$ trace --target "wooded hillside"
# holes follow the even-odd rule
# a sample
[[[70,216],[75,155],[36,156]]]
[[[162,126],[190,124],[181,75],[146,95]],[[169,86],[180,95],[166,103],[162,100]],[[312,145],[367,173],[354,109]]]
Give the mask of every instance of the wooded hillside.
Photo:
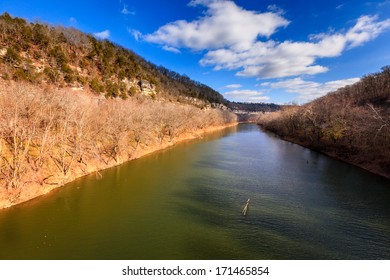
[[[226,102],[221,95],[208,87],[167,69],[153,65],[132,52],[108,41],[102,41],[71,28],[55,27],[39,23],[29,23],[22,19],[3,14],[0,19],[0,209],[33,198],[86,174],[104,169],[171,145],[177,140],[191,138],[213,128],[236,124],[237,116],[220,103]]]
[[[136,94],[150,95],[154,98],[158,95],[163,98],[184,103],[198,103],[199,106],[211,103],[226,103],[222,95],[205,85],[194,81],[188,77],[154,64],[147,61],[130,50],[126,49],[107,40],[99,40],[92,36],[81,32],[73,28],[67,28],[40,23],[30,23],[20,18],[13,18],[6,13],[0,16],[0,72],[3,79],[18,81],[26,81],[36,84],[54,84],[61,87],[71,87],[89,89],[98,94],[103,94],[107,97],[120,97],[125,99]]]
[[[285,139],[322,152],[362,167],[390,178],[390,66],[382,68],[382,72],[365,76],[358,83],[340,89],[327,95],[302,106],[287,106],[281,111],[264,115],[258,123],[266,129],[274,132]]]

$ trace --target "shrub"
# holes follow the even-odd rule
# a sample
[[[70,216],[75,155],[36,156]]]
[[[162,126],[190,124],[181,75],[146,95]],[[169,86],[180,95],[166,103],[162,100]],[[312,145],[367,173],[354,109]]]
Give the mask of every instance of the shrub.
[[[96,77],[92,79],[89,84],[90,88],[96,93],[99,93],[104,92],[105,89],[104,88],[103,83],[102,85]]]
[[[58,66],[61,67],[65,64],[68,63],[68,60],[65,54],[61,49],[59,46],[55,46],[54,48],[49,51],[49,56],[54,58],[56,61]]]
[[[106,97],[112,97],[114,98],[119,96],[119,88],[117,83],[109,81],[107,81],[106,84]]]
[[[20,63],[21,59],[20,55],[19,54],[14,48],[10,47],[7,50],[6,54],[4,55],[3,60],[4,62],[10,64],[10,65],[14,65]]]
[[[16,81],[29,81],[28,76],[24,69],[20,68],[17,68],[13,75],[13,79]]]
[[[137,92],[137,88],[133,86],[131,86],[128,92],[129,96],[134,96]]]
[[[56,78],[58,74],[57,71],[51,68],[47,67],[45,67],[43,73],[48,77],[51,82],[55,83],[57,79]]]

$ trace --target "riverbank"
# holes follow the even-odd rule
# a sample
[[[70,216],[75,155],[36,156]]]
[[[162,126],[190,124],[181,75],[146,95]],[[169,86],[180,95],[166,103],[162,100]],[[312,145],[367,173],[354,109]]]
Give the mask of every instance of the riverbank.
[[[336,150],[331,151],[327,151],[322,148],[322,149],[317,146],[310,144],[312,143],[305,142],[295,138],[281,135],[274,131],[268,129],[264,125],[258,124],[264,131],[272,133],[278,137],[283,140],[303,147],[309,149],[327,156],[333,159],[341,161],[352,165],[374,174],[385,178],[390,179],[390,175],[388,172],[384,172],[378,165],[376,162],[372,162],[364,161],[358,158],[352,158],[350,159],[342,157]]]
[[[37,184],[36,182],[32,182],[23,188],[15,200],[10,200],[10,192],[1,187],[0,192],[0,210],[14,206],[49,193],[54,190],[81,177],[91,174],[96,173],[97,176],[101,176],[100,171],[123,164],[129,161],[135,160],[148,155],[152,153],[160,151],[173,146],[181,142],[196,139],[202,137],[206,134],[218,131],[230,127],[238,126],[238,123],[230,123],[230,124],[208,127],[185,133],[170,141],[167,139],[160,143],[155,143],[152,145],[145,145],[139,148],[128,158],[119,158],[117,162],[113,161],[106,164],[102,164],[97,162],[88,166],[88,169],[83,169],[79,168],[75,170],[67,176],[51,176],[47,184]]]
[[[390,98],[389,93],[390,67],[384,67],[381,72],[368,75],[353,85],[339,89],[326,95],[300,106],[296,105],[283,106],[281,111],[263,115],[258,122],[262,127],[278,135],[284,139],[354,165],[390,179]]]
[[[76,92],[68,88],[60,88],[36,86],[24,83],[0,82],[0,209],[15,205],[47,193],[82,176],[95,172],[100,177],[99,171],[165,148],[185,139],[190,139],[207,132],[237,123],[237,116],[229,111],[210,108],[202,109],[193,105],[159,99],[154,100],[150,98],[137,95],[126,100],[116,99],[108,99],[97,96],[86,90]]]

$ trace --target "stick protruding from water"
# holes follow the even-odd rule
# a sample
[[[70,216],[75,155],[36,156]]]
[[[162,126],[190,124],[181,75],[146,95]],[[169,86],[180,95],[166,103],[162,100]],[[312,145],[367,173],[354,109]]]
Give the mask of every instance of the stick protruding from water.
[[[245,217],[246,216],[249,208],[249,204],[250,200],[248,197],[248,199],[245,206],[244,207],[242,211],[242,213]]]

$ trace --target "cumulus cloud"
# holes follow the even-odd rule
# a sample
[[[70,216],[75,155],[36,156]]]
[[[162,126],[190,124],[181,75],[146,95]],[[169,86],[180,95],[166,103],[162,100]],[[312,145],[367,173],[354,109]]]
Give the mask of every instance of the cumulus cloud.
[[[93,35],[97,38],[103,40],[108,39],[110,36],[110,31],[108,30],[103,30],[105,31],[94,33]]]
[[[205,10],[202,16],[192,21],[180,20],[166,24],[151,34],[137,34],[137,37],[146,41],[162,45],[164,49],[173,48],[177,50],[185,48],[197,51],[207,51],[199,63],[203,66],[211,66],[215,70],[227,69],[236,71],[237,76],[264,78],[278,78],[317,74],[327,72],[328,68],[316,62],[321,58],[330,58],[339,56],[346,50],[360,46],[374,39],[390,27],[390,19],[379,21],[378,16],[362,16],[358,18],[355,25],[349,29],[337,32],[333,31],[326,33],[311,35],[309,41],[274,41],[270,37],[281,28],[287,27],[290,23],[283,15],[283,10],[274,5],[268,6],[268,11],[262,12],[247,10],[237,5],[232,0],[192,0],[188,6],[203,6]]]
[[[262,13],[253,11],[246,10],[236,5],[233,1],[217,0],[195,0],[190,2],[189,6],[195,6],[200,5],[207,8],[203,16],[193,21],[180,20],[166,24],[153,33],[143,36],[144,40],[150,42],[164,45],[168,45],[177,48],[188,48],[194,50],[216,49],[228,47],[237,51],[247,50],[251,48],[259,36],[267,38],[276,32],[277,29],[288,25],[289,21],[284,18],[277,13],[267,12]]]
[[[295,93],[299,94],[299,99],[306,101],[312,100],[319,97],[323,96],[328,93],[336,90],[342,87],[353,84],[359,81],[359,78],[353,78],[341,80],[337,80],[323,83],[321,83],[310,81],[306,81],[301,78],[295,78],[273,83],[267,82],[260,85],[274,89],[283,89],[291,93]]]
[[[254,102],[252,103],[260,102],[264,102],[270,100],[270,98],[269,97],[264,95],[264,91],[248,90],[234,90],[227,92],[223,93],[224,97],[230,100],[238,102]]]

